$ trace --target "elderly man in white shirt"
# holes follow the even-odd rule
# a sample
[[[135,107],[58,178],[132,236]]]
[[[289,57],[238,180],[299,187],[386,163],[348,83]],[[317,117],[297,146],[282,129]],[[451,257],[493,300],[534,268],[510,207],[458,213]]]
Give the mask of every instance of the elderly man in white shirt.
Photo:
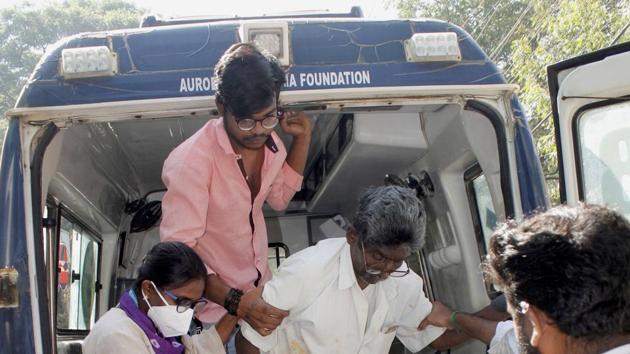
[[[293,255],[284,262],[276,276],[265,285],[262,298],[268,303],[278,308],[291,311],[276,330],[259,333],[243,322],[242,332],[245,338],[264,352],[277,353],[349,354],[388,353],[395,336],[412,352],[420,351],[443,333],[445,329],[431,326],[421,331],[417,327],[431,311],[432,305],[423,292],[422,279],[408,267],[404,259],[423,245],[425,230],[425,210],[412,190],[395,186],[371,188],[361,197],[357,211],[345,238],[328,239]]]

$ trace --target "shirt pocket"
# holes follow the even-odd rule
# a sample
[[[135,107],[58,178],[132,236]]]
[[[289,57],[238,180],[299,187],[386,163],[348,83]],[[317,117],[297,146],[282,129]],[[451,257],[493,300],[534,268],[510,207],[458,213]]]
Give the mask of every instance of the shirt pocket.
[[[397,324],[391,324],[385,323],[381,328],[380,333],[384,335],[387,335],[392,333],[395,334],[399,327]]]

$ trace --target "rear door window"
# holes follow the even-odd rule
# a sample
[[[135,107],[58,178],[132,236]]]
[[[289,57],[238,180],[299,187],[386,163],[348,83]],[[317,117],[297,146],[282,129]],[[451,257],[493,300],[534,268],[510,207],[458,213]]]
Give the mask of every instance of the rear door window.
[[[466,172],[465,181],[475,229],[480,256],[483,260],[486,254],[490,238],[497,223],[497,219],[491,194],[486,176],[483,174],[479,165],[475,165]]]
[[[98,289],[98,265],[101,246],[95,234],[85,229],[81,225],[62,213],[60,219],[58,253],[57,282],[57,328],[61,330],[89,330],[95,321]]]
[[[630,217],[630,101],[584,109],[577,117],[577,133],[580,179],[583,198],[586,202],[609,205],[617,209],[627,217]]]

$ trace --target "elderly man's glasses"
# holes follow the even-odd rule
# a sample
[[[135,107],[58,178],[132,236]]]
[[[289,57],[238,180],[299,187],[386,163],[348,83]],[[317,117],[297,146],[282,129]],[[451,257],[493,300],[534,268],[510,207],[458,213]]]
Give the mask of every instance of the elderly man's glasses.
[[[273,113],[261,120],[257,120],[250,118],[235,118],[238,128],[243,131],[248,131],[252,130],[256,125],[259,121],[264,129],[273,129],[278,125],[279,121],[284,115],[284,111],[281,107],[277,107],[273,116]]]
[[[405,276],[410,273],[410,269],[406,260],[404,260],[396,265],[396,270],[389,272],[389,276],[394,277],[401,277]],[[367,273],[371,275],[381,275],[385,272],[368,268],[366,259],[365,250],[362,240],[360,240],[361,247],[364,261],[364,265]],[[393,263],[398,263],[383,257],[380,259],[374,259],[374,257],[371,257],[373,260],[372,264],[376,264],[379,268],[383,269]]]
[[[200,311],[208,302],[208,300],[202,297],[202,298],[195,300],[183,297],[179,297],[168,290],[164,290],[164,293],[168,296],[174,301],[177,306],[177,312],[182,313],[189,309],[193,309],[196,312]]]

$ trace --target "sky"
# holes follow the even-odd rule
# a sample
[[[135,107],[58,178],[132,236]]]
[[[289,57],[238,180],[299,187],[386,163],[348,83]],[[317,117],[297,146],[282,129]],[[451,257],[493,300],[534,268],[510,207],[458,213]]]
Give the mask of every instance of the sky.
[[[397,18],[396,10],[391,6],[387,8],[387,0],[271,0],[264,1],[258,0],[226,0],[222,1],[212,0],[207,1],[193,0],[129,0],[138,6],[149,10],[149,12],[159,14],[164,18],[188,16],[211,15],[225,15],[229,17],[238,16],[249,16],[297,11],[320,10],[328,10],[332,12],[349,12],[352,6],[360,6],[366,18]],[[25,2],[25,0],[0,0],[0,7],[8,6]],[[50,0],[29,0],[28,2],[36,4],[45,4],[51,2]]]

